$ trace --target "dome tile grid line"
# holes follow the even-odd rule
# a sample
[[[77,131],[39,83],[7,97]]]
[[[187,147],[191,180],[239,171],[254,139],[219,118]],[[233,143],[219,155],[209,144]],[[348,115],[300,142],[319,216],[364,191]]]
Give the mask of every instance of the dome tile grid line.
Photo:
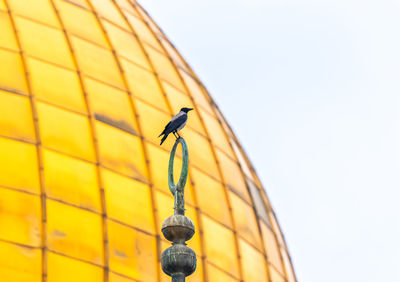
[[[120,71],[123,78],[125,88],[129,89],[128,85],[125,78],[124,77],[121,66],[115,52],[113,48],[112,48],[115,61],[116,61]],[[104,34],[106,32],[103,26],[102,27],[102,23],[97,14],[96,15],[96,19],[101,28]],[[157,231],[158,229],[156,218],[156,208],[153,212],[154,218],[153,218],[155,226],[157,226]],[[149,170],[147,170],[148,177],[150,181],[150,187],[152,187],[151,176]],[[154,196],[152,192],[151,195],[152,201],[152,206],[154,207],[155,205]],[[144,152],[144,155],[147,156],[145,149],[145,146],[142,141],[142,148]],[[106,36],[108,44],[112,47],[111,40]],[[128,100],[131,101],[131,109],[135,109],[132,99]],[[138,131],[141,132],[140,127],[140,122],[137,122],[138,126]],[[159,277],[159,271],[155,271],[157,272],[157,276]],[[146,160],[148,163],[148,159],[146,156]],[[158,249],[156,253],[159,253]],[[105,276],[107,280],[107,275],[105,275]],[[93,6],[90,7],[93,8]],[[155,277],[151,278],[154,279],[154,278]],[[153,190],[152,188],[151,191]],[[157,246],[159,245],[158,243]]]
[[[40,237],[40,243],[38,242],[32,245],[29,242],[27,245],[41,248],[41,273],[40,277],[45,280],[47,260],[46,255],[47,238],[46,233],[46,194],[44,187],[42,149],[42,145],[38,122],[38,115],[36,105],[35,98],[32,92],[28,77],[29,73],[26,64],[26,59],[24,55],[20,38],[19,39],[14,16],[15,17],[10,9],[8,2],[4,2],[5,7],[7,8],[12,29],[14,30],[15,38],[20,54],[22,65],[22,72],[25,74],[23,80],[26,85],[26,90],[29,98],[34,127],[34,134],[36,141],[36,163],[39,173],[38,178],[40,198],[40,227],[35,226],[36,232],[36,237]],[[4,208],[3,204],[2,208]]]
[[[198,109],[184,133],[191,149],[190,180],[187,189],[188,214],[196,221],[198,236],[189,242],[199,255],[199,269],[188,281],[296,281],[285,243],[274,213],[252,166],[232,131],[205,88],[186,62],[146,12],[135,2],[124,0],[109,1],[61,0],[34,0],[28,7],[17,0],[0,1],[0,57],[6,66],[16,66],[6,71],[0,67],[0,100],[19,111],[4,110],[0,122],[0,152],[2,169],[8,176],[0,175],[0,193],[10,201],[1,204],[0,228],[12,220],[16,227],[0,232],[0,251],[6,250],[15,260],[8,261],[0,260],[0,276],[8,281],[53,281],[57,275],[69,281],[78,278],[72,273],[80,271],[82,281],[168,281],[168,277],[161,273],[158,258],[166,243],[160,240],[158,226],[171,211],[171,199],[162,176],[172,139],[164,148],[159,148],[153,129],[169,119],[180,107],[189,104]],[[221,207],[213,207],[200,192],[205,189],[220,199]],[[224,244],[238,254],[237,258],[221,253],[218,248]],[[21,203],[28,203],[35,210],[22,209]],[[215,232],[225,239],[215,244]],[[251,276],[265,271],[266,275]],[[16,266],[16,258],[23,263]],[[211,186],[203,187],[200,182]],[[17,112],[22,118],[16,119]]]
[[[65,27],[65,23],[62,18],[58,9],[55,2],[51,0],[51,5],[55,12],[58,20],[63,30],[67,43],[69,49],[71,53],[73,58],[73,62],[78,74],[78,80],[82,90],[86,107],[86,111],[89,116],[90,131],[92,136],[92,143],[94,148],[95,154],[96,167],[95,172],[99,189],[99,194],[101,210],[102,241],[103,247],[102,261],[99,260],[100,265],[104,266],[104,275],[103,273],[104,281],[107,282],[108,281],[109,271],[110,267],[109,266],[110,257],[109,252],[109,240],[107,214],[107,209],[105,199],[104,183],[102,177],[100,164],[101,160],[99,145],[97,138],[95,122],[94,115],[91,105],[88,98],[88,94],[84,79],[78,59],[74,55],[74,48],[72,44],[71,38],[67,31]]]

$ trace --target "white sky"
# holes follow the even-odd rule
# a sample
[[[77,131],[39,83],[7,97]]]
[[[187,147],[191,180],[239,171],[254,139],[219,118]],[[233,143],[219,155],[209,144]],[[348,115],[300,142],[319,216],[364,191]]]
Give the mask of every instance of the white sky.
[[[392,0],[361,1],[351,0],[273,0],[269,1],[253,0],[210,1],[172,0],[142,0],[141,3],[158,23],[200,77],[217,102],[241,141],[262,179],[277,213],[288,243],[299,282],[400,282],[400,29],[400,1]]]

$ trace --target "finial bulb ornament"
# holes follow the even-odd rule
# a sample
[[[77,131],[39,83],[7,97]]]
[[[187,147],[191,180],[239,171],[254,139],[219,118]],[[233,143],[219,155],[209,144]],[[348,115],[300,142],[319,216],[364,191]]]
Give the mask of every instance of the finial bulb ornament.
[[[188,149],[185,141],[182,137],[176,138],[176,140],[171,152],[168,169],[168,180],[169,188],[174,198],[174,214],[166,219],[162,225],[162,232],[165,238],[173,243],[171,247],[167,248],[162,254],[161,259],[162,270],[168,275],[172,277],[172,282],[181,282],[185,281],[185,277],[190,275],[195,271],[197,262],[196,255],[193,250],[186,246],[186,241],[193,237],[195,231],[195,227],[191,219],[185,216],[184,189],[187,180],[188,172]],[[181,144],[182,148],[182,168],[178,182],[175,184],[173,175],[174,160],[178,144]]]

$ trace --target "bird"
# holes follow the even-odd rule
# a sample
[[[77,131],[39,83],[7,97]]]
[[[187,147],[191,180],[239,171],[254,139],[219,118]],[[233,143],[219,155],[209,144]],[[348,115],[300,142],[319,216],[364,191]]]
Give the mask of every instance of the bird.
[[[161,140],[160,144],[161,146],[171,132],[174,134],[175,138],[181,138],[181,137],[178,132],[179,131],[184,128],[186,124],[188,116],[187,113],[192,110],[193,110],[193,108],[189,108],[183,107],[185,108],[181,108],[180,112],[174,116],[171,120],[165,127],[163,131],[158,137],[160,137],[164,135]]]

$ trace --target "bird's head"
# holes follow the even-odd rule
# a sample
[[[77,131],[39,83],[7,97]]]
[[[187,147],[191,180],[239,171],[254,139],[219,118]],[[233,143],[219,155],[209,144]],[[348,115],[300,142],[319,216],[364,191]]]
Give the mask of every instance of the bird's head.
[[[188,108],[184,107],[183,109],[182,107],[180,111],[183,112],[187,113],[192,110],[194,109],[192,108]]]

